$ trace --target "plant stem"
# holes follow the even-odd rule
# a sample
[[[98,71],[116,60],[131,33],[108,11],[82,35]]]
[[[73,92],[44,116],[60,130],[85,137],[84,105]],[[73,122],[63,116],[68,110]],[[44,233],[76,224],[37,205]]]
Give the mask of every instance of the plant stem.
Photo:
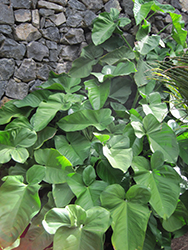
[[[154,12],[150,15],[150,16],[145,19],[148,20],[156,13],[158,12],[156,11]]]
[[[132,105],[132,108],[135,108],[137,102],[139,97],[139,92],[137,88],[137,91]]]
[[[169,24],[165,26],[162,30],[161,30],[156,34],[158,35],[163,32],[166,28],[172,24],[173,23],[169,23]]]
[[[133,48],[131,46],[123,35],[123,33],[121,36],[128,46],[132,52],[134,52]]]

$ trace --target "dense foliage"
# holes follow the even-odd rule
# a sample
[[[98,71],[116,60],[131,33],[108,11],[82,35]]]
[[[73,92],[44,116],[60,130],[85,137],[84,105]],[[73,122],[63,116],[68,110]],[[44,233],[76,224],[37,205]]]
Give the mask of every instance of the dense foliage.
[[[120,16],[118,10],[112,8],[110,13],[102,13],[93,21],[92,39],[93,43],[84,48],[79,58],[75,60],[69,73],[57,75],[51,71],[48,81],[43,84],[40,89],[33,92],[23,99],[6,103],[0,110],[0,158],[1,168],[0,207],[0,249],[18,249],[42,250],[53,244],[53,250],[98,250],[102,249],[131,250],[147,250],[170,249],[171,238],[181,235],[187,228],[188,211],[187,184],[182,175],[187,176],[188,152],[188,122],[179,106],[168,103],[174,95],[169,89],[168,80],[166,86],[160,82],[162,66],[157,62],[169,57],[183,55],[187,33],[183,28],[184,24],[181,20],[181,15],[175,14],[171,5],[163,5],[156,1],[146,1],[134,0],[134,16],[138,28],[134,49],[127,41],[122,30],[131,20]],[[163,41],[159,35],[150,34],[151,24],[148,18],[158,11],[169,13],[172,19],[172,35]],[[178,166],[182,174],[175,171]],[[176,64],[175,58],[172,63]]]

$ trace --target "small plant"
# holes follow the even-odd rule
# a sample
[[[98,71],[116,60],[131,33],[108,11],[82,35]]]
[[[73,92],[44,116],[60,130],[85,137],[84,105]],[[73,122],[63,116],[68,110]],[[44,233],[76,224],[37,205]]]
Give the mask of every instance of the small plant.
[[[51,72],[48,80],[41,86],[41,90],[34,91],[22,100],[17,101],[13,100],[5,104],[0,111],[0,164],[8,166],[2,177],[2,184],[0,188],[0,249],[27,249],[44,250],[53,243],[53,250],[93,250],[112,249],[145,250],[170,249],[171,238],[181,234],[187,226],[187,215],[188,217],[186,194],[187,185],[175,170],[175,166],[184,167],[188,164],[187,143],[187,123],[182,124],[174,120],[167,101],[170,95],[164,92],[161,84],[152,77],[152,69],[157,62],[174,53],[182,53],[185,46],[186,35],[179,15],[174,13],[171,5],[162,5],[156,1],[143,2],[135,0],[133,9],[138,30],[134,49],[129,45],[121,29],[131,21],[127,18],[119,18],[119,10],[111,9],[110,13],[102,13],[94,20],[92,34],[93,43],[83,49],[80,57],[74,61],[70,73],[58,75]],[[172,40],[162,41],[159,35],[150,34],[150,25],[147,15],[158,11],[169,12],[172,18]],[[101,70],[93,72],[92,67],[97,64]],[[180,37],[180,33],[185,35]]]

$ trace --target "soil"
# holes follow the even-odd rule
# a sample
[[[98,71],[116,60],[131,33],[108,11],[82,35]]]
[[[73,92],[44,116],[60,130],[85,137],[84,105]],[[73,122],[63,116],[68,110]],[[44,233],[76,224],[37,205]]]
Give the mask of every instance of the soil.
[[[172,250],[188,250],[188,233],[186,233],[186,234],[178,238],[172,240],[172,242],[171,246]]]

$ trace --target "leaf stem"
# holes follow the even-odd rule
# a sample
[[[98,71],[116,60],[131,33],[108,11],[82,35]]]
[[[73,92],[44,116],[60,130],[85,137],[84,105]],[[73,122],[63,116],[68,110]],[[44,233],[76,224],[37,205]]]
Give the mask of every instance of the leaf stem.
[[[134,52],[133,48],[131,46],[123,35],[123,33],[121,36],[128,46],[132,52]]]
[[[157,35],[161,34],[166,28],[172,24],[173,23],[170,23],[167,25],[161,30],[157,33]]]
[[[137,88],[137,91],[132,105],[132,108],[135,108],[137,102],[139,97],[139,92]]]

